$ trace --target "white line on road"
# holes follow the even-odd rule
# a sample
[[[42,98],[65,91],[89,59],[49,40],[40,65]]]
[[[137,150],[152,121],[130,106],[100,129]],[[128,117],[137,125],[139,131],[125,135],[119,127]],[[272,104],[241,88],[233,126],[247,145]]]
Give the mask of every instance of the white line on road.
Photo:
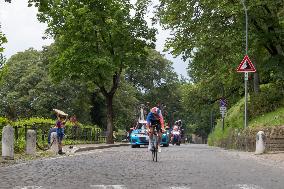
[[[48,189],[46,187],[40,186],[17,186],[13,187],[13,189]],[[51,188],[52,187],[48,188],[51,189]]]
[[[256,185],[250,184],[239,184],[235,186],[238,187],[241,189],[264,189],[261,187]]]
[[[91,188],[98,189],[126,189],[128,188],[124,185],[90,185]],[[190,187],[184,186],[171,186],[169,187],[164,188],[166,189],[191,189]]]
[[[128,188],[124,185],[90,185],[91,188],[100,189],[126,189]]]

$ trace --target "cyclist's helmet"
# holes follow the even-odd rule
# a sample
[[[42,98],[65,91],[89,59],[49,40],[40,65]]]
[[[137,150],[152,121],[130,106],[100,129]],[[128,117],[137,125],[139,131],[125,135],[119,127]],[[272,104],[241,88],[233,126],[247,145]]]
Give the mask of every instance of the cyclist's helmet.
[[[151,112],[157,115],[161,112],[160,111],[159,108],[155,107],[154,106],[151,110]]]

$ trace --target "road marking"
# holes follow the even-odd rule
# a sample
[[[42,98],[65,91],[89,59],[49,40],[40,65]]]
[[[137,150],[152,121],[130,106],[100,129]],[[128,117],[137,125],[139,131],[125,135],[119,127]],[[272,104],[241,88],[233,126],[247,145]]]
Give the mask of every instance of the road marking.
[[[128,188],[124,185],[90,185],[91,188],[100,189],[126,189]]]
[[[46,187],[40,186],[17,186],[13,187],[13,189],[48,189]],[[48,188],[51,189],[51,188],[52,187]]]
[[[91,188],[100,189],[126,189],[128,188],[124,185],[90,185]],[[169,188],[167,187],[164,189],[191,189],[191,187],[183,186],[170,186]]]
[[[239,184],[235,186],[238,187],[241,189],[264,189],[261,187],[256,185],[250,184]]]

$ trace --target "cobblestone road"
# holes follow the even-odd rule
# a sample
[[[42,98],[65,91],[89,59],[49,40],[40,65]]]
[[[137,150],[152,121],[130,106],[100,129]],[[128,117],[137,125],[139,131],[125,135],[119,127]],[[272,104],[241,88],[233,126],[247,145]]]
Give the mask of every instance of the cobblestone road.
[[[72,156],[41,160],[38,160],[8,167],[0,167],[0,188],[31,189],[51,189],[56,188],[69,189],[130,189],[143,188],[172,189],[284,189],[284,169],[266,164],[262,164],[254,159],[236,153],[232,153],[218,148],[212,148],[205,145],[190,145],[172,146],[163,149],[158,162],[153,162],[147,148],[141,148],[119,147],[92,151],[79,154]]]

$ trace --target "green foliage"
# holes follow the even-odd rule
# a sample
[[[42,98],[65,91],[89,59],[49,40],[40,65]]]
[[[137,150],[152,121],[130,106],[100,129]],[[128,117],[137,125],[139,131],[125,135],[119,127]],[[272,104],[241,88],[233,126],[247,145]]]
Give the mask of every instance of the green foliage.
[[[225,122],[225,127],[236,128],[242,128],[244,125],[244,105],[245,101],[243,97],[242,99],[241,99],[229,109],[226,115]],[[217,126],[219,126],[221,125],[221,121],[220,119],[217,123]]]
[[[222,120],[220,119],[218,120],[213,132],[210,133],[208,137],[208,144],[210,145],[219,146],[224,143],[223,142],[227,140],[230,135],[232,131],[237,130],[242,130],[242,129],[244,126],[244,99],[242,98],[233,106],[229,109],[226,115],[225,120],[224,131],[223,133],[222,126]]]
[[[217,124],[213,132],[209,134],[208,140],[208,144],[213,145],[220,146],[224,145],[228,147],[236,144],[229,144],[229,142],[233,142],[234,137],[231,136],[236,134],[236,130],[242,137],[246,136],[251,139],[255,131],[252,129],[251,131],[250,129],[256,127],[270,127],[282,125],[284,124],[283,107],[276,109],[275,104],[278,104],[272,101],[276,99],[279,105],[283,106],[284,98],[283,100],[283,96],[280,102],[278,98],[273,99],[271,95],[267,95],[266,92],[270,91],[269,94],[274,90],[272,85],[262,85],[262,90],[265,95],[259,94],[259,99],[253,100],[253,98],[258,98],[254,96],[250,96],[250,103],[254,100],[254,103],[258,103],[258,109],[253,110],[256,111],[253,118],[251,114],[250,120],[248,124],[249,128],[246,130],[244,130],[244,99],[242,99],[232,107],[228,111],[227,115],[225,119],[225,132],[222,131],[222,121],[218,120]],[[271,100],[272,105],[265,104],[267,100],[268,101]],[[249,110],[254,111],[250,109],[252,107],[249,103]],[[264,105],[270,106],[268,108],[262,106]],[[253,131],[253,134],[248,133]],[[260,101],[263,100],[264,102]]]
[[[6,126],[9,122],[9,120],[8,119],[4,117],[0,117],[0,127]]]
[[[0,52],[1,56],[4,49],[4,47],[2,45],[5,43],[7,43],[7,39],[4,34],[0,31],[0,32]],[[1,24],[0,26],[0,30],[1,30]]]
[[[89,94],[88,83],[77,81],[73,81],[67,78],[57,84],[53,82],[48,75],[48,67],[49,63],[46,59],[42,58],[42,54],[46,56],[52,54],[52,48],[48,48],[42,53],[32,49],[27,50],[16,54],[9,59],[3,68],[0,73],[0,98],[2,99],[0,102],[1,107],[0,111],[0,115],[4,115],[11,119],[31,117],[49,117],[53,114],[52,109],[55,108],[61,109],[67,112],[71,115],[75,113],[80,121],[90,121],[88,114],[90,108],[89,101]]]
[[[134,10],[134,7],[128,1],[104,1],[100,3],[96,1],[84,2],[80,2],[68,1],[64,6],[60,6],[61,2],[57,2],[53,4],[49,4],[48,10],[41,12],[39,16],[40,20],[48,23],[50,34],[55,35],[59,54],[56,60],[52,66],[53,77],[59,79],[71,75],[75,77],[80,77],[94,82],[100,86],[104,86],[111,90],[112,79],[117,73],[121,73],[121,69],[134,64],[135,57],[143,52],[144,47],[151,44],[155,33],[154,30],[150,30],[146,27],[145,22],[141,17],[144,10],[140,10],[136,9],[136,13],[134,17],[130,17],[130,10]]]
[[[219,121],[215,129],[214,128],[214,132],[209,134],[208,139],[208,145],[213,146],[221,146],[223,142],[224,141],[228,138],[230,131],[229,127],[228,129],[227,127],[223,132],[222,127],[222,126]]]
[[[261,76],[261,83],[275,83],[281,87],[283,92],[284,74],[283,75],[284,70],[284,56],[282,55],[277,55],[275,56],[264,59],[263,63],[258,66],[257,69],[259,71],[262,73]]]
[[[138,96],[138,92],[134,86],[130,83],[123,80],[122,80],[117,92],[115,95],[114,100],[114,122],[115,130],[120,129],[124,130],[129,128],[137,121],[138,117],[136,110],[136,106],[137,108],[139,103]]]
[[[186,117],[192,123],[197,125],[196,132],[208,134],[209,126],[210,114],[219,115],[218,101],[221,97],[225,97],[229,103],[229,107],[233,106],[243,95],[243,77],[235,71],[245,52],[245,34],[244,30],[245,26],[245,19],[243,7],[241,1],[231,1],[227,0],[213,1],[194,1],[182,0],[178,1],[166,0],[160,0],[160,4],[157,9],[156,19],[161,23],[164,28],[171,30],[173,35],[167,41],[166,47],[175,55],[182,55],[185,60],[190,58],[190,62],[188,66],[188,73],[192,82],[183,88],[183,110],[187,110]],[[249,54],[252,60],[257,66],[257,73],[260,77],[260,84],[273,83],[277,85],[283,85],[283,53],[284,43],[282,30],[284,29],[283,20],[283,1],[261,1],[254,0],[246,2],[249,14]],[[263,92],[255,99],[256,103],[252,102],[255,110],[260,111],[270,111],[278,107],[277,103],[283,93],[283,86],[278,93],[273,89],[272,94]],[[270,96],[266,105],[267,109],[262,109],[261,104],[265,105],[265,94]],[[238,121],[232,119],[229,124],[238,127]],[[258,85],[257,80],[254,80],[254,85]]]
[[[250,99],[249,116],[253,118],[261,115],[266,113],[275,111],[278,108],[284,105],[280,103],[284,100],[284,93],[281,89],[281,86],[276,86],[276,85],[272,83],[264,85],[261,85],[261,92],[252,94]]]
[[[183,54],[185,58],[194,56],[196,52],[204,48],[208,50],[211,49],[212,54],[206,54],[209,56],[217,59],[219,58],[213,55],[219,54],[222,55],[225,51],[229,57],[232,53],[227,53],[228,51],[241,52],[241,45],[244,38],[244,30],[245,22],[244,9],[241,1],[236,1],[222,0],[217,2],[213,1],[192,1],[184,0],[178,1],[164,0],[160,0],[161,3],[158,7],[157,17],[164,27],[173,31],[175,35],[167,41],[168,48],[173,48],[172,50],[174,54]],[[257,46],[261,46],[267,50],[272,56],[276,54],[281,54],[280,49],[283,49],[283,40],[280,40],[283,36],[282,30],[284,26],[279,22],[283,22],[283,1],[263,1],[253,0],[245,2],[249,13],[250,44],[251,48]]]
[[[24,135],[20,135],[20,137],[16,140],[15,138],[14,145],[14,149],[15,153],[21,153],[25,152],[26,142],[25,137]]]
[[[130,67],[126,69],[126,80],[134,84],[137,89],[146,93],[156,89],[157,88],[162,87],[165,85],[169,85],[178,81],[178,79],[177,74],[173,71],[172,62],[168,60],[162,55],[160,53],[153,49],[146,49],[146,51],[148,55],[146,59],[144,60],[140,60],[138,61],[143,61],[143,64],[139,64],[135,67]],[[144,59],[144,57],[141,58]]]
[[[27,125],[31,126],[32,125],[42,124],[49,125],[49,126],[55,123],[56,122],[52,119],[49,119],[36,117],[32,117],[30,118],[26,118],[20,119],[16,121],[15,121],[11,124],[14,126],[24,127],[23,126]]]

